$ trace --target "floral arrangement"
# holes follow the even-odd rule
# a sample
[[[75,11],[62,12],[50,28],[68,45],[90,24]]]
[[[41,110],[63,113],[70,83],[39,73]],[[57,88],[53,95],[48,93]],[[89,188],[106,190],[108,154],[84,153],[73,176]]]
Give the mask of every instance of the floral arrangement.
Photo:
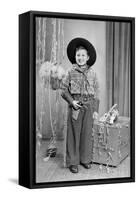
[[[45,87],[48,87],[49,85],[50,83],[50,85],[53,90],[60,89],[61,83],[62,85],[62,80],[66,77],[67,73],[63,68],[61,65],[58,65],[51,62],[45,61],[47,62],[45,62],[41,65],[39,73],[40,77],[43,81]]]
[[[106,113],[98,120],[101,122],[109,123],[111,125],[118,119],[119,113],[118,109],[117,108],[117,104],[114,104],[110,110],[109,109],[108,113]]]

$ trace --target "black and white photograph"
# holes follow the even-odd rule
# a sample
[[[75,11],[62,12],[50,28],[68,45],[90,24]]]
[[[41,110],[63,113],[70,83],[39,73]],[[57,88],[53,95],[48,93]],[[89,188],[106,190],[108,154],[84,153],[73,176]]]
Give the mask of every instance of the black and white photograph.
[[[137,196],[138,178],[137,168],[138,164],[137,154],[138,150],[137,139],[138,125],[137,121],[138,117],[137,94],[138,76],[137,57],[135,51],[137,47],[138,20],[137,1],[119,0],[113,1],[109,0],[99,1],[50,0],[30,1],[26,0],[20,1],[2,1],[0,14],[1,22],[0,40],[1,70],[0,76],[1,96],[0,100],[1,110],[1,141],[0,150],[1,154],[0,175],[0,199],[10,200],[14,196],[14,200],[37,199],[59,200],[82,200],[86,199],[107,200],[129,200]]]
[[[131,177],[131,163],[132,159],[131,155],[131,141],[132,137],[131,124],[132,115],[131,104],[131,96],[132,92],[131,81],[132,59],[132,29],[131,22],[126,20],[92,19],[84,19],[65,17],[35,16],[35,67],[36,117],[36,125],[35,170],[35,180],[36,184],[43,183],[95,180],[105,180],[127,178]]]

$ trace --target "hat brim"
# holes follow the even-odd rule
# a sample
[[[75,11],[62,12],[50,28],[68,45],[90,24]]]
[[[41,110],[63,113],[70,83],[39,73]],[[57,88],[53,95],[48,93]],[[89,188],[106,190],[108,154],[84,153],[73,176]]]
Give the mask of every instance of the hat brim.
[[[71,63],[74,64],[76,63],[75,56],[76,48],[78,48],[80,46],[84,47],[88,52],[89,58],[88,62],[87,60],[87,65],[91,66],[95,63],[96,59],[96,51],[93,45],[87,40],[83,38],[76,38],[72,40],[71,40],[67,47],[67,55]]]

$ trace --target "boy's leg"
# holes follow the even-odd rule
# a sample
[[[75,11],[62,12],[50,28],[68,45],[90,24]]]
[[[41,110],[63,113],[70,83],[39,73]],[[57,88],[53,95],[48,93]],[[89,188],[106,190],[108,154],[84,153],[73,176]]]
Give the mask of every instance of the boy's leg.
[[[91,109],[90,104],[87,104],[85,108],[84,106],[84,116],[82,122],[82,128],[80,138],[80,162],[83,163],[90,163],[92,159],[92,131],[93,121]]]
[[[72,117],[72,108],[69,108],[68,116],[67,131],[67,139],[66,143],[67,141],[66,150],[66,158],[67,166],[74,165],[78,165],[80,162],[80,154],[79,150],[80,142],[80,134],[82,127],[82,114],[83,114],[80,109],[80,112],[78,116],[78,119],[76,120],[75,121]]]

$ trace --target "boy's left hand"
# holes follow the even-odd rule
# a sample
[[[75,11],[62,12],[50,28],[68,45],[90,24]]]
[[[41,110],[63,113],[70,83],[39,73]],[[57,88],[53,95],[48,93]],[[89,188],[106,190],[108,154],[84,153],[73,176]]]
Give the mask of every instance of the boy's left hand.
[[[99,116],[97,112],[94,112],[93,115],[93,119],[98,120],[98,116]]]

